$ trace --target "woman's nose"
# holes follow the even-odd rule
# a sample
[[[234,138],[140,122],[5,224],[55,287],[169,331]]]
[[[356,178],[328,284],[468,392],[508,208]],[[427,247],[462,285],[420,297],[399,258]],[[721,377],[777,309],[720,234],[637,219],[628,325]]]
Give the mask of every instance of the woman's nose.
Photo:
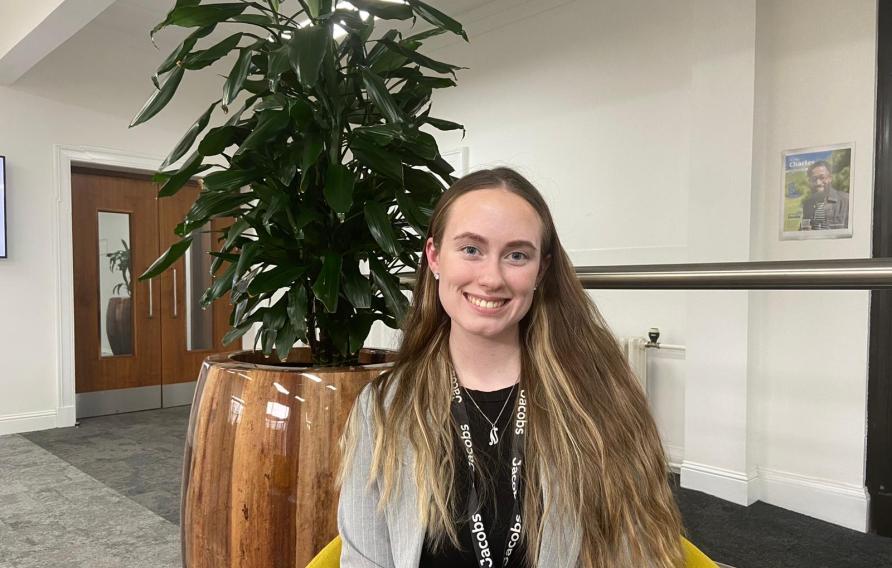
[[[478,274],[478,284],[484,287],[491,288],[497,288],[502,285],[503,279],[499,259],[495,258],[490,258],[481,264],[479,273]]]

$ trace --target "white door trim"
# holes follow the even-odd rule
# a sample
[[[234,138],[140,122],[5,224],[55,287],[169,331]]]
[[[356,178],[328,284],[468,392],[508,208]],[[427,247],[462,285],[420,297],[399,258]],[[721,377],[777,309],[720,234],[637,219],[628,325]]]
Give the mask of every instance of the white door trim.
[[[57,349],[58,353],[57,368],[57,400],[56,427],[74,426],[76,422],[74,324],[74,313],[72,225],[71,165],[85,165],[104,169],[149,174],[154,173],[162,162],[162,157],[122,152],[112,149],[75,145],[54,145],[54,184],[56,192],[55,223],[54,222],[58,279],[57,286]]]

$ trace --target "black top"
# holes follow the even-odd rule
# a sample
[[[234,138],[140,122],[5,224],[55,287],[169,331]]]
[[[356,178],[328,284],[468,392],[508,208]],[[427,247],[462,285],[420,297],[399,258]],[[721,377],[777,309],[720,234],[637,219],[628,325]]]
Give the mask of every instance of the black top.
[[[519,385],[512,391],[511,387],[489,392],[466,389],[490,420],[494,422],[507,399],[507,404],[497,424],[499,437],[499,443],[493,446],[489,446],[491,426],[471,400],[466,399],[475,457],[479,468],[495,481],[494,488],[488,485],[476,487],[482,506],[482,513],[494,556],[494,566],[501,568],[514,500],[511,489],[510,454],[513,432],[511,424]],[[426,534],[419,564],[420,568],[456,568],[477,566],[468,520],[467,500],[470,476],[464,450],[459,444],[457,436],[453,436],[453,441],[456,469],[455,483],[458,510],[455,516],[461,549],[456,549],[447,537],[441,550],[434,554]],[[523,538],[511,555],[510,568],[527,568],[526,550]]]

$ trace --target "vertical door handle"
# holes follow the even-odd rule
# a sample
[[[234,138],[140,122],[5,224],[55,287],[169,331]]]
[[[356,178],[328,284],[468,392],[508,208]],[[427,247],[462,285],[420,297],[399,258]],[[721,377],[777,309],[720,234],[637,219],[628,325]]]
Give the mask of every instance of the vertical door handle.
[[[178,287],[177,278],[177,270],[175,267],[173,270],[173,316],[174,318],[178,317],[178,295],[177,291]]]
[[[148,279],[148,318],[151,319],[153,318],[153,284],[152,279]]]

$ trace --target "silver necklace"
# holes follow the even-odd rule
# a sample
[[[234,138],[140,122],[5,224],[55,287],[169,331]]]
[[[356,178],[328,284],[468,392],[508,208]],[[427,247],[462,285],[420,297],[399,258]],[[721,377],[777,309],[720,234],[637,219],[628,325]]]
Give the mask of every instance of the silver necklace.
[[[489,445],[492,446],[498,444],[499,440],[498,433],[498,429],[497,425],[513,393],[514,389],[519,381],[519,376],[517,380],[512,386],[507,398],[495,421],[490,421],[487,416],[473,398],[467,388],[463,387],[468,397],[486,421],[490,424],[491,428],[489,435]],[[457,375],[455,380],[458,382]],[[453,374],[455,375],[454,369]]]

